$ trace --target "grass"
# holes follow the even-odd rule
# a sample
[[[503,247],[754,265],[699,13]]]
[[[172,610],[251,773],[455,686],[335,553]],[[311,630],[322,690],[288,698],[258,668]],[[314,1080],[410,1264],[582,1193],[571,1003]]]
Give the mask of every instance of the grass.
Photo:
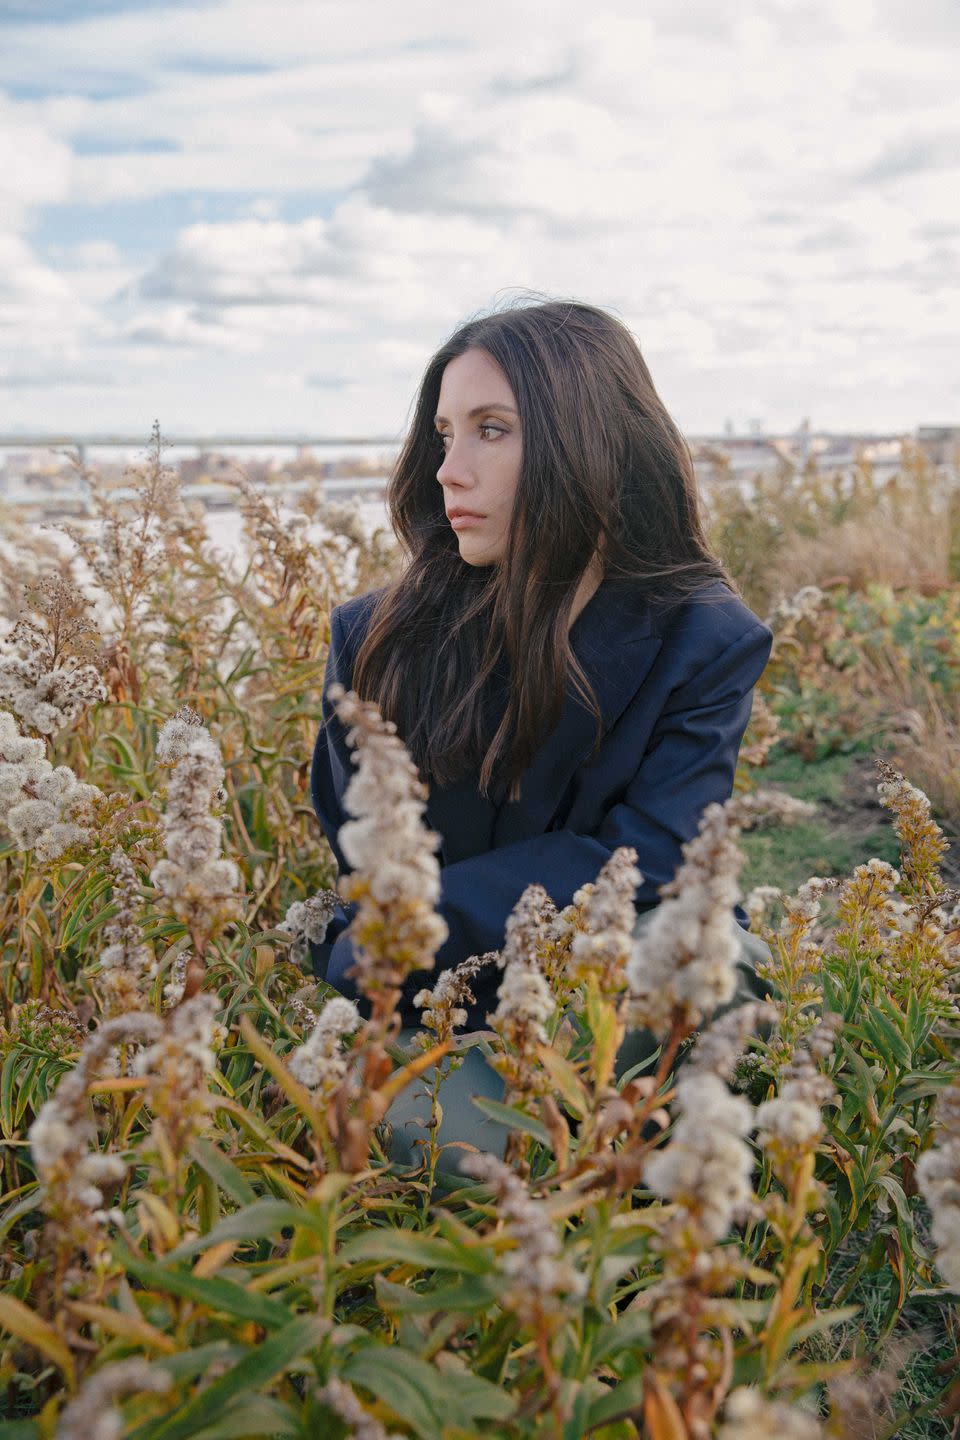
[[[900,854],[892,826],[876,801],[872,753],[864,751],[834,755],[813,764],[777,746],[767,767],[757,774],[760,784],[817,804],[821,812],[810,821],[744,834],[738,842],[749,858],[741,879],[744,891],[761,883],[775,883],[786,891],[794,891],[813,874],[844,876],[874,856],[898,865]],[[887,1345],[892,1363],[898,1344],[907,1341],[907,1355],[890,1403],[895,1411],[913,1414],[940,1393],[949,1375],[944,1369],[956,1357],[955,1304],[950,1298],[919,1296],[908,1299],[888,1340],[880,1338],[894,1280],[892,1270],[886,1266],[861,1278],[846,1302],[859,1305],[861,1313],[840,1332],[813,1336],[804,1347],[810,1360],[827,1361],[859,1355],[873,1367],[883,1368]],[[902,1421],[896,1432],[897,1440],[941,1440],[954,1434],[951,1422],[933,1414]],[[839,1289],[856,1258],[858,1247],[851,1245],[849,1257],[838,1251],[831,1268],[831,1290]]]
[[[793,753],[775,750],[770,763],[757,775],[761,786],[782,790],[819,806],[819,813],[808,821],[747,833],[739,841],[748,858],[740,881],[745,892],[756,885],[776,883],[783,891],[792,892],[813,875],[846,877],[857,865],[877,856],[896,866],[900,856],[895,835],[884,812],[875,805],[871,767],[866,766],[864,753],[836,754],[812,765]],[[876,820],[870,813],[876,808]]]
[[[956,1361],[956,1303],[947,1296],[919,1295],[908,1298],[889,1337],[883,1339],[883,1324],[895,1279],[889,1266],[882,1266],[877,1271],[863,1275],[845,1302],[860,1306],[859,1314],[839,1330],[812,1335],[803,1348],[809,1360],[823,1362],[860,1356],[869,1368],[882,1374],[898,1370],[896,1388],[889,1401],[890,1414],[906,1413],[909,1418],[901,1421],[895,1433],[897,1440],[945,1440],[954,1434],[951,1421],[935,1414],[917,1415],[917,1411],[937,1398],[950,1377],[950,1365]],[[838,1290],[855,1263],[860,1246],[853,1244],[841,1248],[833,1258],[830,1271],[831,1292]],[[885,1434],[881,1401],[875,1397],[878,1434]],[[822,1308],[830,1308],[829,1296],[820,1299]]]

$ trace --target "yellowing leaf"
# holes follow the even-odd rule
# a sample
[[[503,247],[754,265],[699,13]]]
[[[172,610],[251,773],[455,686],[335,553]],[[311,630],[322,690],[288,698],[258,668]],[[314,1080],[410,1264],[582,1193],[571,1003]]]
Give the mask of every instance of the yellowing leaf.
[[[142,1318],[101,1305],[79,1301],[66,1301],[66,1307],[78,1318],[98,1325],[110,1334],[136,1342],[146,1347],[170,1354],[178,1348],[172,1339]]]
[[[74,1359],[62,1338],[50,1325],[21,1302],[10,1295],[0,1295],[0,1325],[38,1351],[59,1368],[66,1377],[70,1388],[75,1388],[76,1376]]]
[[[671,1393],[655,1373],[649,1370],[645,1378],[644,1419],[651,1440],[689,1440],[688,1432],[681,1413]]]

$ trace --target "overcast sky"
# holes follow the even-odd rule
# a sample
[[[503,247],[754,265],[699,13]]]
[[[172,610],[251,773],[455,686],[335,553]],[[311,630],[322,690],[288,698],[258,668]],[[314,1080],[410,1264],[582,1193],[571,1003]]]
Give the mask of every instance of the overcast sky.
[[[0,428],[125,429],[146,439],[155,416],[165,431],[399,434],[428,355],[462,319],[527,290],[608,306],[636,333],[662,398],[687,434],[709,433],[757,419],[770,429],[793,429],[804,415],[822,429],[911,430],[919,423],[960,422],[960,4],[955,0],[484,0],[484,4],[404,0],[214,0],[184,4],[133,0],[0,0]]]

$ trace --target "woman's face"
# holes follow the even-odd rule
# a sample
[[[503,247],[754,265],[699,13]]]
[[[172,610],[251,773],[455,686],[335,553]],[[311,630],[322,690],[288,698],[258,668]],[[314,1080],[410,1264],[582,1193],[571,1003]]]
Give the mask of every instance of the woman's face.
[[[520,421],[515,398],[506,376],[486,351],[471,348],[448,363],[443,372],[435,422],[445,454],[436,476],[444,491],[444,505],[448,517],[459,508],[480,517],[454,525],[461,557],[471,566],[494,565],[505,553],[515,492],[519,480],[522,452]]]

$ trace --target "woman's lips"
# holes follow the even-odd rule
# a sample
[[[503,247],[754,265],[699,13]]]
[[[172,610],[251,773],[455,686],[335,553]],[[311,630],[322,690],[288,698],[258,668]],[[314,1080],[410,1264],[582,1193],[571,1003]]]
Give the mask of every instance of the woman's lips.
[[[452,527],[457,530],[474,526],[480,524],[485,517],[471,514],[459,514],[451,517],[450,522]]]

